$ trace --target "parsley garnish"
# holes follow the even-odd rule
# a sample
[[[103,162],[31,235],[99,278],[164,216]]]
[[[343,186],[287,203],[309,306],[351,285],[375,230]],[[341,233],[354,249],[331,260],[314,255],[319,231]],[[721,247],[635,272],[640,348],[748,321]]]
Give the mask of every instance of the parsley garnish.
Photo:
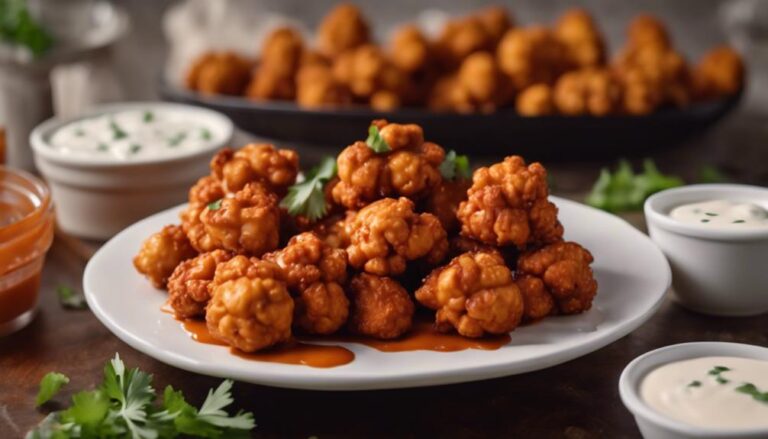
[[[175,147],[179,145],[180,143],[184,141],[187,136],[187,134],[183,132],[180,132],[175,135],[168,140],[168,146],[171,147]]]
[[[366,141],[367,146],[375,152],[379,154],[391,151],[391,149],[387,142],[383,139],[377,126],[372,124],[369,128],[369,135]]]
[[[113,119],[110,123],[110,128],[112,129],[113,133],[113,138],[114,140],[118,140],[127,137],[127,133],[121,129],[121,128]]]
[[[108,150],[109,149],[107,145],[104,143],[99,143],[97,147],[97,151],[103,152]]]
[[[151,111],[145,111],[143,114],[143,122],[145,123],[149,123],[153,121],[154,119],[154,113]]]
[[[45,53],[53,44],[53,39],[49,33],[33,18],[28,9],[26,0],[0,0],[0,39],[27,48],[35,58]]]
[[[468,157],[465,155],[457,155],[454,150],[450,150],[445,156],[445,158],[438,168],[443,178],[448,180],[461,179],[467,179],[471,177],[471,171]]]
[[[201,138],[204,140],[211,140],[212,136],[212,135],[209,129],[205,128],[202,128],[201,133]]]
[[[303,215],[311,221],[315,221],[323,217],[327,213],[327,208],[324,191],[325,184],[336,175],[336,160],[332,157],[326,157],[319,165],[308,172],[305,180],[290,187],[287,194],[280,203],[280,206],[286,209],[291,216]]]
[[[692,381],[686,386],[689,387],[699,387],[702,385],[701,381],[695,380],[693,381]]]
[[[735,389],[738,392],[747,394],[753,397],[757,401],[765,403],[768,403],[768,391],[762,393],[753,383],[745,383]]]
[[[131,154],[135,154],[139,152],[141,150],[142,146],[138,144],[131,144],[129,148],[129,153]]]
[[[720,384],[726,384],[730,382],[728,379],[724,378],[721,374],[724,372],[730,371],[731,369],[727,367],[721,366],[715,366],[710,370],[708,371],[708,375],[714,376],[716,381]]]
[[[79,392],[72,397],[72,404],[65,410],[51,413],[33,430],[27,434],[27,438],[68,438],[131,437],[137,439],[173,438],[180,436],[189,436],[213,438],[242,437],[255,427],[252,413],[240,412],[231,417],[224,409],[234,402],[231,393],[232,381],[226,379],[216,390],[211,390],[199,410],[186,402],[182,393],[169,386],[165,388],[162,405],[156,402],[156,392],[152,385],[152,376],[136,368],[127,369],[118,354],[105,366],[103,383],[94,390]],[[39,400],[46,400],[55,394],[68,379],[60,374],[49,374],[42,379]]]
[[[43,378],[40,383],[40,388],[37,395],[35,405],[40,406],[48,401],[56,395],[63,386],[69,383],[69,379],[66,375],[56,372],[48,372]]]
[[[630,164],[625,160],[620,161],[615,173],[611,173],[607,168],[602,169],[601,173],[586,200],[588,205],[612,212],[640,210],[646,198],[653,194],[662,190],[683,185],[683,180],[677,177],[661,174],[651,159],[645,159],[643,166],[643,174],[635,174]]]
[[[77,128],[74,133],[76,137],[82,137],[85,135],[85,131],[81,128]]]
[[[734,220],[732,223],[736,224],[745,223],[745,220],[741,219],[737,220]]]
[[[83,295],[79,293],[74,289],[64,285],[59,285],[56,289],[60,304],[65,308],[74,309],[83,309],[87,308],[87,303]]]
[[[222,198],[208,204],[207,207],[208,209],[213,211],[218,210],[220,209],[222,204],[223,198]]]

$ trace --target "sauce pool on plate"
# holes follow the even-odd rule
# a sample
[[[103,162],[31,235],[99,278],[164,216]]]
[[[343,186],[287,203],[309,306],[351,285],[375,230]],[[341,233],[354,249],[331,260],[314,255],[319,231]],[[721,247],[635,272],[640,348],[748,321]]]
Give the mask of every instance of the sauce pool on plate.
[[[674,362],[656,368],[643,379],[640,385],[640,397],[654,410],[672,419],[694,426],[705,428],[734,430],[768,428],[768,361],[736,357],[703,357]]]
[[[719,229],[737,230],[742,229],[768,228],[768,210],[755,203],[743,202],[728,200],[713,200],[681,205],[671,210],[670,217],[683,223],[704,225]]]

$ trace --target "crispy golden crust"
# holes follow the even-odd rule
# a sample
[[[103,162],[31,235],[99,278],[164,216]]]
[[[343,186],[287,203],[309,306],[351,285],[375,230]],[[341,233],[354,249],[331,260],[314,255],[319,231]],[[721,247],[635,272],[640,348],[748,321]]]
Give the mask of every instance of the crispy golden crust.
[[[297,91],[297,102],[301,107],[312,108],[329,107],[342,105],[351,103],[352,98],[351,93],[345,85],[335,79],[331,67],[321,64],[309,64],[301,67],[298,72],[296,81]]]
[[[694,72],[694,76],[697,98],[708,98],[722,96],[736,93],[741,89],[744,78],[744,67],[743,62],[739,54],[732,48],[725,46],[721,46],[711,50],[704,55],[696,67]]]
[[[290,340],[294,303],[288,292],[281,269],[273,263],[243,256],[238,256],[217,266],[213,281],[208,285],[211,298],[206,309],[206,324],[212,336],[244,352],[252,352]]]
[[[298,155],[295,151],[287,149],[278,149],[270,144],[249,144],[239,149],[235,150],[228,148],[223,149],[214,156],[210,164],[212,173],[222,184],[225,191],[229,193],[235,193],[251,182],[260,182],[271,190],[280,195],[284,194],[289,186],[294,185],[298,171]]]
[[[552,314],[555,310],[555,302],[552,296],[540,278],[529,275],[524,274],[517,276],[515,281],[521,292],[524,303],[524,309],[523,320],[528,322],[539,320]]]
[[[542,280],[545,287],[554,298],[560,313],[567,314],[574,314],[583,312],[590,309],[594,297],[597,291],[597,285],[590,267],[593,257],[589,252],[578,244],[573,242],[558,242],[541,248],[523,253],[518,260],[518,270],[521,275],[528,275],[535,276]]]
[[[572,64],[578,67],[596,67],[605,63],[605,44],[603,38],[592,17],[587,11],[578,8],[569,10],[560,17],[554,28],[555,35],[565,45]]]
[[[381,92],[387,92],[398,100],[407,89],[407,76],[394,65],[386,56],[380,47],[370,44],[366,44],[341,54],[334,60],[333,73],[335,80],[346,86],[357,100],[370,103],[374,95]]]
[[[509,156],[502,162],[490,166],[477,169],[473,176],[473,183],[468,192],[468,200],[460,204],[457,215],[462,224],[462,235],[490,244],[501,246],[513,245],[522,248],[530,244],[555,242],[562,239],[563,229],[557,218],[557,207],[547,200],[548,190],[546,178],[546,170],[538,163],[527,165],[520,156]]]
[[[194,257],[197,253],[190,243],[182,228],[176,225],[167,225],[159,232],[152,235],[144,241],[138,253],[132,261],[137,271],[145,275],[156,288],[165,288],[168,280],[174,270],[182,261]]]
[[[429,62],[432,55],[429,41],[419,28],[413,25],[405,25],[396,30],[391,40],[389,49],[390,57],[394,65],[403,71],[411,73],[421,71],[427,68]]]
[[[448,245],[445,231],[436,217],[427,213],[415,214],[413,202],[406,198],[402,197],[398,199],[386,198],[371,204],[359,211],[348,227],[350,244],[347,250],[349,264],[358,269],[381,276],[402,274],[408,261],[421,260],[433,265],[440,262],[445,257]]]
[[[473,53],[464,59],[459,67],[457,84],[462,90],[451,95],[455,111],[466,111],[493,112],[508,101],[512,90],[511,84],[507,77],[503,75],[494,56],[490,52],[483,51]]]
[[[328,245],[315,234],[311,232],[304,232],[291,238],[285,248],[264,255],[263,259],[276,263],[284,270],[287,283],[290,289],[302,290],[317,282],[333,282],[344,283],[346,279],[346,253],[343,249],[334,248]]]
[[[487,333],[492,334],[506,333],[516,328],[521,321],[524,310],[524,299],[503,259],[499,253],[491,250],[466,253],[455,258],[447,265],[436,269],[426,278],[423,286],[416,291],[416,299],[423,305],[436,311],[436,324],[439,330],[446,332],[453,330],[466,337],[480,337]]]
[[[205,309],[210,297],[208,286],[213,279],[217,264],[230,260],[233,254],[223,250],[214,250],[214,251],[201,254],[178,265],[168,281],[169,303],[178,317],[189,318],[205,315]]]
[[[433,46],[436,57],[444,69],[451,69],[456,67],[466,58],[475,52],[484,51],[493,51],[503,35],[512,25],[512,20],[504,8],[498,7],[490,7],[469,16],[448,21],[443,28]]]
[[[506,33],[500,43],[496,54],[500,69],[510,78],[515,90],[522,90],[531,85],[539,83],[552,84],[559,75],[569,67],[569,61],[564,44],[556,38],[553,32],[543,27],[524,28],[512,29]]]
[[[547,84],[535,84],[526,88],[519,93],[516,99],[516,111],[521,115],[530,117],[550,115],[555,113],[555,107],[554,103],[553,90],[551,86]]]
[[[352,278],[349,287],[349,293],[351,301],[351,307],[348,325],[349,329],[355,333],[381,339],[390,339],[399,337],[410,329],[414,312],[414,304],[406,290],[399,284],[391,278],[362,273]]]
[[[338,5],[325,16],[318,29],[317,34],[317,42],[319,50],[326,56],[331,57],[337,56],[342,53],[366,43],[369,41],[369,26],[358,7],[351,4],[344,3]]]
[[[242,93],[249,81],[251,74],[252,64],[247,60],[231,52],[214,53],[210,52],[200,56],[189,69],[185,82],[189,89],[196,90],[204,94],[219,94],[238,95]]]
[[[347,321],[350,305],[349,301],[341,285],[336,282],[317,282],[312,284],[307,288],[302,290],[295,300],[294,324],[303,331],[312,334],[320,334],[325,335],[337,332]]]
[[[622,95],[621,85],[608,69],[583,69],[566,73],[559,78],[554,88],[553,100],[558,112],[567,115],[587,115],[604,116],[619,111]]]
[[[459,230],[460,224],[456,215],[459,204],[467,199],[467,192],[471,184],[471,180],[467,179],[460,178],[453,180],[442,180],[440,184],[430,193],[424,201],[422,210],[435,215],[448,234],[453,234]]]
[[[209,175],[201,178],[190,188],[188,198],[190,203],[207,205],[224,197],[225,193],[220,181],[214,176]]]
[[[647,46],[655,46],[663,48],[667,48],[671,47],[671,40],[664,24],[661,20],[654,16],[647,14],[640,14],[631,21],[627,29],[627,45],[632,47]]]

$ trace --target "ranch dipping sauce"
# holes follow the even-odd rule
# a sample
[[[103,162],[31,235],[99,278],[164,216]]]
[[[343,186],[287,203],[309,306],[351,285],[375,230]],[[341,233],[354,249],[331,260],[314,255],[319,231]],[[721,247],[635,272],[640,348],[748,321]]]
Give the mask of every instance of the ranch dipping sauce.
[[[728,200],[713,200],[709,201],[681,205],[671,210],[670,217],[683,223],[704,225],[719,229],[736,230],[745,229],[768,228],[768,211],[758,204]]]
[[[651,408],[672,419],[697,427],[725,430],[768,429],[768,361],[764,361],[737,357],[703,357],[688,360],[673,362],[659,367],[650,372],[640,383],[640,396]]]
[[[141,158],[157,158],[178,155],[179,153],[203,149],[221,140],[215,138],[212,127],[203,115],[188,111],[175,111],[169,108],[148,106],[144,109],[129,109],[103,114],[74,121],[59,128],[49,137],[48,145],[62,155],[76,156],[81,158],[112,159],[116,161],[129,161]]]

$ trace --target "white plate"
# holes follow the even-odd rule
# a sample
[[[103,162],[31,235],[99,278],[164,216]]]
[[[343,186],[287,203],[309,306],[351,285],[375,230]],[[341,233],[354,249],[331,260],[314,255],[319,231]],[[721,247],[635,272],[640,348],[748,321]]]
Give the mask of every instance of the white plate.
[[[331,390],[359,390],[423,386],[463,382],[512,375],[550,367],[590,353],[628,334],[649,319],[659,306],[670,284],[671,276],[668,262],[650,239],[619,218],[577,203],[552,197],[559,207],[567,238],[581,243],[595,255],[594,271],[600,286],[592,310],[582,315],[549,318],[534,325],[519,328],[511,334],[512,342],[495,351],[469,350],[454,352],[419,351],[386,353],[356,343],[341,343],[355,353],[356,359],[349,364],[328,369],[245,360],[230,354],[224,347],[193,342],[172,316],[161,311],[167,295],[150,286],[149,282],[134,270],[131,261],[145,238],[165,225],[178,222],[179,207],[156,214],[127,228],[103,246],[88,263],[84,276],[84,291],[91,310],[114,334],[133,347],[165,363],[194,372],[278,387]]]

